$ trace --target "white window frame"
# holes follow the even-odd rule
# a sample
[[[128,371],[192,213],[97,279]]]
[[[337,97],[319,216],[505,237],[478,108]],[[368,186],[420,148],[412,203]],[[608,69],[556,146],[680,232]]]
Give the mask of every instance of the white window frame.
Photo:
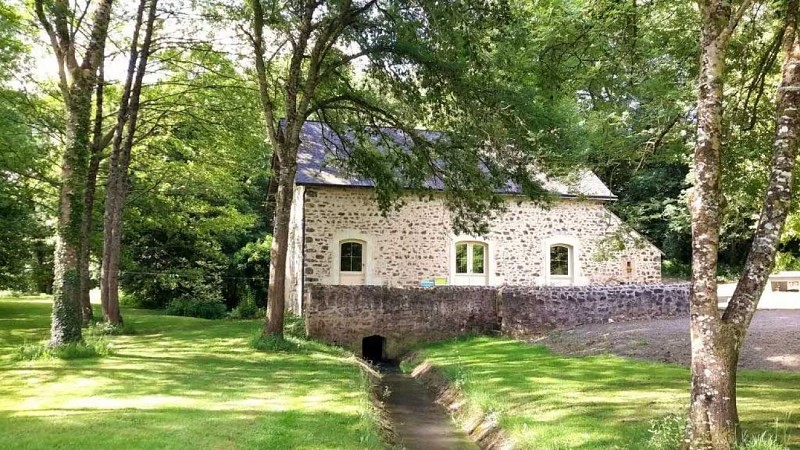
[[[359,239],[345,239],[338,242],[338,261],[334,262],[338,265],[338,269],[339,273],[358,274],[365,274],[366,262],[367,242],[363,240]],[[356,243],[361,245],[361,270],[357,271],[346,271],[342,270],[341,249],[343,245],[349,243]]]
[[[478,237],[461,235],[463,236],[451,236],[450,247],[449,253],[450,253],[449,271],[450,273],[449,284],[456,285],[477,285],[471,283],[472,279],[483,279],[483,283],[479,285],[491,286],[495,285],[496,280],[494,274],[496,268],[494,258],[492,257],[493,245],[486,240]],[[468,244],[468,250],[467,259],[468,269],[468,273],[456,273],[457,259],[456,248],[458,244]],[[472,247],[476,244],[483,246],[484,250],[484,273],[476,273],[472,272],[473,255]],[[469,283],[464,283],[463,280],[469,280]]]
[[[454,247],[455,261],[454,259],[455,267],[455,275],[470,276],[474,275],[479,276],[484,276],[488,275],[488,244],[479,241],[469,240],[455,242]],[[467,272],[462,273],[458,272],[457,247],[460,245],[467,245]],[[473,272],[474,253],[472,249],[476,246],[482,247],[484,252],[483,268],[483,272]]]
[[[539,285],[589,285],[589,279],[583,276],[581,264],[582,247],[581,242],[576,236],[570,235],[554,235],[541,240],[541,259],[542,263],[540,275],[537,281]],[[569,256],[570,260],[569,269],[569,275],[551,275],[550,270],[550,251],[553,246],[562,246],[567,247],[570,251]]]
[[[549,246],[547,254],[547,261],[546,270],[549,277],[555,280],[571,280],[574,275],[574,251],[571,245],[561,243],[557,243]],[[552,273],[552,255],[553,249],[558,247],[567,249],[567,275],[555,274]]]
[[[354,241],[361,242],[364,247],[362,249],[362,271],[365,285],[379,285],[383,282],[381,277],[377,276],[375,270],[376,252],[377,246],[376,239],[371,235],[358,230],[344,229],[336,232],[330,237],[328,242],[329,250],[327,256],[331,258],[328,262],[329,264],[329,273],[320,277],[320,284],[337,285],[340,283],[341,275],[340,267],[341,263],[341,243],[349,241]],[[346,274],[356,274],[359,272],[343,272]]]

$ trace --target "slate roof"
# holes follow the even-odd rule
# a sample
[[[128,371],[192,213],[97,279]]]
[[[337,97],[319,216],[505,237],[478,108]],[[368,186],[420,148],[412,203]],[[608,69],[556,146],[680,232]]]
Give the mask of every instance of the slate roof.
[[[318,185],[361,187],[371,187],[375,184],[370,180],[348,176],[337,167],[336,161],[345,156],[342,143],[337,134],[326,124],[314,121],[307,121],[302,127],[297,159],[297,172],[295,180],[297,185]],[[613,200],[617,198],[593,172],[586,170],[580,170],[570,177],[569,181],[551,178],[542,173],[535,176],[545,189],[566,198],[585,197],[607,200]],[[411,139],[401,131],[393,128],[385,128],[381,131],[400,145],[411,145]],[[423,131],[423,136],[433,141],[442,136],[441,132]],[[509,183],[509,187],[503,194],[521,194],[519,187]],[[441,182],[433,180],[427,184],[430,189],[440,190],[444,187]]]

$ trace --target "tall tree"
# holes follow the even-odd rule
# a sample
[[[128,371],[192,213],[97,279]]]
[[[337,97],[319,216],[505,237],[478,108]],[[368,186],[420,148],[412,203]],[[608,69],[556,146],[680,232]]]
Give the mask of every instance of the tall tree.
[[[122,320],[119,304],[119,273],[121,249],[122,215],[129,188],[128,183],[128,174],[134,140],[138,123],[142,85],[151,51],[156,15],[157,0],[140,0],[131,44],[128,69],[119,107],[113,141],[105,200],[103,254],[101,273],[101,300],[104,320],[118,325]],[[144,36],[140,44],[138,36],[144,25]],[[147,8],[147,19],[142,18]]]
[[[253,48],[267,140],[273,148],[274,228],[271,254],[266,335],[282,336],[283,328],[287,244],[298,149],[304,122],[313,116],[329,124],[350,146],[338,150],[353,173],[375,180],[377,202],[386,210],[402,192],[421,191],[432,176],[444,183],[447,204],[454,210],[454,227],[475,230],[484,227],[493,210],[501,207],[503,200],[497,193],[510,179],[520,183],[532,197],[544,195],[526,171],[533,164],[531,149],[538,149],[537,166],[546,166],[555,141],[565,138],[552,89],[535,89],[536,78],[519,69],[519,31],[526,28],[520,14],[506,2],[489,0],[448,2],[424,1],[275,1],[249,0],[252,24],[248,33]],[[414,144],[411,153],[390,138],[380,137],[381,152],[375,152],[376,134],[382,134],[386,125],[402,130]],[[433,142],[414,128],[421,125],[448,130],[448,138]],[[267,25],[272,44],[268,49],[264,38]],[[503,72],[488,70],[489,66],[504,66]]]
[[[61,166],[61,177],[54,263],[53,309],[50,346],[82,341],[81,327],[82,323],[78,261],[80,257],[80,238],[85,190],[85,185],[91,141],[92,126],[91,122],[92,98],[96,83],[96,75],[103,56],[103,44],[107,36],[111,10],[112,0],[103,0],[89,3],[96,5],[82,60],[79,60],[78,50],[82,47],[77,40],[81,32],[84,15],[74,11],[72,3],[65,0],[35,0],[34,5],[38,22],[49,38],[51,47],[56,59],[59,76],[59,87],[63,97],[66,120],[66,143]]]
[[[773,266],[783,226],[789,211],[792,195],[794,166],[797,158],[798,134],[800,130],[800,37],[797,32],[798,1],[787,1],[783,39],[783,68],[775,102],[776,112],[774,137],[769,180],[754,240],[734,294],[722,315],[717,308],[717,258],[720,224],[720,192],[723,98],[726,50],[738,22],[749,9],[752,2],[745,0],[734,10],[729,2],[721,0],[699,1],[701,20],[701,64],[697,103],[698,129],[694,155],[694,185],[691,204],[693,254],[691,296],[692,380],[689,435],[687,443],[690,448],[730,449],[735,446],[740,429],[736,400],[736,375],[739,353],[762,292]]]

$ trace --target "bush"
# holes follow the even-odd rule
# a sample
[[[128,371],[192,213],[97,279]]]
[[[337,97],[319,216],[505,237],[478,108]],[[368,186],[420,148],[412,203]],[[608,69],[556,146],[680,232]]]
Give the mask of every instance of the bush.
[[[29,344],[24,344],[17,348],[16,360],[32,360],[54,358],[69,360],[74,359],[78,359],[93,358],[110,355],[112,351],[109,343],[104,337],[91,337],[80,343],[75,343],[54,347],[50,347],[47,343]]]
[[[227,316],[231,319],[263,319],[265,316],[265,309],[257,306],[252,294],[249,291],[243,298],[240,304],[233,309]]]
[[[236,307],[228,313],[228,318],[236,320],[265,319],[266,310],[263,308],[259,308],[253,304],[243,303]]]
[[[264,336],[260,332],[251,339],[251,347],[257,350],[263,351],[280,352],[291,352],[299,350],[302,347],[292,340],[281,337],[271,336]]]
[[[86,328],[84,332],[86,336],[97,336],[120,335],[136,335],[136,330],[129,324],[114,324],[104,321],[95,321]]]
[[[736,449],[743,450],[784,450],[789,449],[787,445],[776,437],[765,432],[760,435],[752,436],[745,436],[743,443]]]
[[[687,426],[687,419],[681,415],[672,413],[660,418],[651,421],[649,431],[651,435],[647,445],[651,448],[661,450],[674,450],[679,448],[684,438]]]
[[[173,300],[167,305],[166,312],[171,315],[195,317],[209,319],[218,319],[224,317],[226,312],[226,308],[220,298],[205,296],[194,298],[181,297]]]
[[[682,263],[676,260],[670,260],[668,259],[663,261],[662,266],[662,276],[668,278],[685,279],[689,279],[691,276],[691,268],[690,264]]]
[[[778,252],[776,257],[775,270],[778,271],[791,271],[800,270],[800,255],[796,255],[790,252]]]
[[[302,316],[293,315],[289,315],[285,317],[284,324],[284,333],[289,336],[295,337],[301,339],[306,339],[306,334],[305,323]]]

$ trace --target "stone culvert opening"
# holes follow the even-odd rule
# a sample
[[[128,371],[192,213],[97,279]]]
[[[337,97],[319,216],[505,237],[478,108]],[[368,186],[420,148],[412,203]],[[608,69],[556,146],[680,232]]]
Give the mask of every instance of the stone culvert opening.
[[[386,358],[385,348],[386,344],[386,338],[378,334],[362,338],[362,356],[364,359],[374,363],[384,362]]]

